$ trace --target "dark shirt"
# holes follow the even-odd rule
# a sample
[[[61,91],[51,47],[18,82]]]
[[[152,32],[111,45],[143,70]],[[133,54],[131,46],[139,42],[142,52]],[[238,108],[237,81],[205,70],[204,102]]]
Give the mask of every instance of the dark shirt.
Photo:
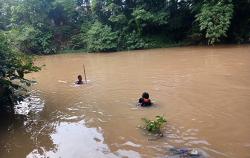
[[[83,81],[76,81],[76,84],[83,84]]]
[[[150,99],[140,98],[139,101],[140,105],[143,106],[148,106],[152,105],[151,100]]]

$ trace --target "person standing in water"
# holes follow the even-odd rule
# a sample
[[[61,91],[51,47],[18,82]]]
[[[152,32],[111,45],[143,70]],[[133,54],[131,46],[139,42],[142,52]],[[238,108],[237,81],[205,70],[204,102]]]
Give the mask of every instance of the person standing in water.
[[[77,79],[78,77],[78,81],[74,82],[79,85],[82,84],[83,84],[82,77],[81,75],[78,75]]]

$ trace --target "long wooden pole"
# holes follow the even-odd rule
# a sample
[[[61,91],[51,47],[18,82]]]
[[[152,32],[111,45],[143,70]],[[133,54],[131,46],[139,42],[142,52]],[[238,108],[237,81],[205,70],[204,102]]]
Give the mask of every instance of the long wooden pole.
[[[86,74],[85,65],[83,63],[84,73],[85,79],[86,85],[87,83],[87,79]]]

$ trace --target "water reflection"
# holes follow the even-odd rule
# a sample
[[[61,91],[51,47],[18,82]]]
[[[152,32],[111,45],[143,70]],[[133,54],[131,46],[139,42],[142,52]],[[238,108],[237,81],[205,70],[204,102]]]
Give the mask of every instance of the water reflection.
[[[36,91],[32,91],[30,95],[16,106],[16,115],[12,120],[1,122],[0,135],[1,136],[0,143],[1,146],[0,151],[0,157],[22,157],[33,158],[56,157],[68,158],[97,157],[119,158],[120,157],[137,158],[141,157],[139,153],[130,149],[129,150],[123,149],[111,150],[104,140],[104,130],[100,127],[88,127],[85,120],[86,118],[89,123],[91,120],[103,123],[101,119],[102,116],[111,117],[98,109],[94,112],[93,106],[84,105],[80,102],[73,105],[73,106],[63,110],[57,110],[51,111],[49,119],[44,119],[43,116],[46,111],[46,104],[40,97],[41,92]],[[94,120],[93,117],[85,118],[85,115],[79,115],[79,111],[82,112],[86,110],[98,116]],[[139,147],[142,146],[129,141],[123,144],[125,146]]]
[[[35,114],[42,111],[44,107],[44,100],[41,99],[39,91],[33,90],[30,93],[30,95],[22,101],[18,103],[15,107],[15,113],[19,115],[23,115],[27,116],[27,115],[32,113]]]
[[[38,149],[34,149],[30,154],[28,154],[27,158],[54,157],[70,158],[95,157],[111,157],[109,158],[118,157],[125,157],[123,156],[134,158],[140,157],[139,153],[131,150],[130,151],[124,150],[119,150],[113,153],[112,154],[107,144],[104,143],[103,132],[101,128],[87,128],[83,120],[76,123],[61,122],[55,127],[55,131],[50,135],[51,140],[52,140],[55,147],[51,150],[47,150],[43,148]]]
[[[92,154],[95,154],[97,149],[102,149],[105,151],[106,146],[101,142],[103,142],[103,138],[100,132],[97,131],[97,129],[91,128],[86,128],[84,124],[84,121],[81,121],[77,123],[60,122],[55,128],[55,132],[53,132],[50,136],[53,141],[53,144],[57,145],[56,146],[53,150],[46,151],[41,155],[39,156],[60,157],[76,157],[87,156],[87,155],[84,154],[90,154],[89,157]],[[38,155],[37,151],[39,150],[37,149],[36,149],[26,157],[33,157],[33,155]],[[103,153],[99,151],[97,155]],[[98,142],[95,140],[96,139],[101,140]]]
[[[39,129],[43,129],[44,123],[42,120],[39,120],[39,112],[41,112],[44,106],[44,101],[40,97],[36,91],[31,91],[30,95],[16,106],[16,113],[14,117],[8,119],[4,118],[0,118],[0,157],[24,157],[32,151],[35,146],[39,146],[42,144],[48,149],[55,148],[52,142],[48,136],[44,134],[42,130],[36,130]],[[51,132],[52,128],[46,128],[47,132]]]

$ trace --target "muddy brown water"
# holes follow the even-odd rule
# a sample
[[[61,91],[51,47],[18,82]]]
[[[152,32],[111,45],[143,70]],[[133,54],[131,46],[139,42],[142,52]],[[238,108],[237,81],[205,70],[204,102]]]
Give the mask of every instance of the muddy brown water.
[[[162,49],[100,54],[66,54],[38,57],[37,65],[46,65],[41,72],[30,74],[28,77],[39,82],[32,87],[31,96],[24,101],[18,110],[23,109],[29,115],[25,121],[12,124],[5,130],[1,129],[0,136],[1,147],[0,158],[20,158],[24,157],[31,158],[43,157],[60,158],[115,158],[119,157],[140,158],[167,157],[171,154],[168,148],[175,147],[195,148],[204,152],[206,157],[217,158],[250,158],[250,46],[191,47]],[[136,127],[142,124],[141,118],[153,118],[157,115],[163,115],[167,118],[168,122],[164,132],[164,137],[159,139],[150,139],[154,136],[148,136],[143,130]],[[143,91],[148,91],[155,105],[149,108],[143,108],[135,106],[137,101]],[[88,84],[77,86],[73,84],[78,74],[83,74],[83,62],[86,67]]]

